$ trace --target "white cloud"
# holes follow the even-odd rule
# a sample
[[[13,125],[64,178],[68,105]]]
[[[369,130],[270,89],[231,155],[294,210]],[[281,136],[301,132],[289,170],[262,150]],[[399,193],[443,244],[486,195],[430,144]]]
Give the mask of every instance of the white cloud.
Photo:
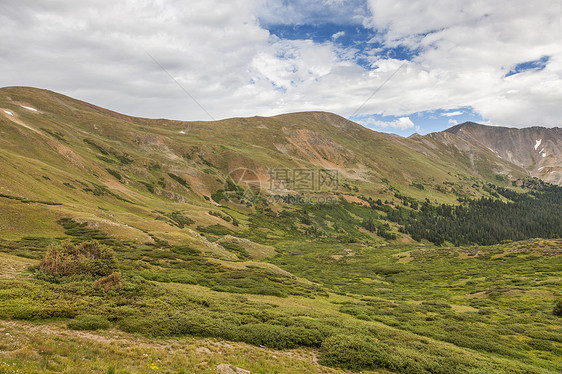
[[[315,24],[329,23],[334,24],[355,24],[359,25],[364,23],[369,14],[365,0],[264,0],[260,0],[257,9],[257,14],[263,24],[286,24],[290,25]]]
[[[419,110],[432,110],[447,107],[472,106],[475,111],[496,124],[515,126],[543,125],[552,126],[559,125],[562,117],[562,107],[558,104],[562,99],[562,46],[559,42],[559,37],[562,33],[562,3],[550,0],[539,0],[532,3],[520,0],[509,1],[476,1],[468,2],[461,0],[446,1],[414,2],[403,0],[369,0],[373,16],[369,22],[372,26],[386,29],[384,39],[387,45],[406,45],[419,51],[410,68],[410,73],[394,83],[403,84],[405,91],[415,93],[417,97],[402,97],[404,105],[387,108],[388,114],[400,115]],[[506,73],[519,63],[538,59],[544,56],[551,56],[546,68],[541,71],[530,71],[506,77]],[[423,86],[416,85],[415,81],[424,81]]]
[[[59,1],[56,7],[43,7],[30,2],[24,7],[19,0],[7,0],[2,3],[6,10],[0,13],[0,36],[4,41],[0,47],[4,68],[0,72],[1,85],[28,85],[49,88],[131,114],[188,119],[209,119],[146,54],[145,50],[155,57],[174,77],[216,117],[230,116],[246,97],[228,99],[234,92],[247,85],[251,77],[248,71],[252,59],[271,44],[269,32],[260,27],[255,16],[255,6],[251,2],[240,0],[212,3],[205,0],[194,0],[189,2],[138,0],[121,3],[110,1]]]
[[[332,35],[332,40],[336,40],[341,37],[346,35],[344,31],[339,31],[341,32],[338,32]]]
[[[59,0],[45,4],[31,0],[3,0],[0,6],[0,62],[0,86],[25,85],[47,88],[131,115],[197,120],[210,118],[144,53],[149,52],[216,118],[275,114],[303,110],[325,110],[348,116],[362,106],[359,115],[392,115],[400,119],[377,127],[389,129],[416,129],[408,118],[412,113],[442,109],[451,111],[442,115],[452,117],[458,114],[457,108],[470,107],[493,124],[510,126],[561,125],[562,114],[562,43],[562,3],[553,0],[467,1],[460,0],[420,2],[401,0],[367,0],[349,0],[288,1],[278,0],[192,0],[188,3],[174,0],[84,1]],[[298,24],[320,22],[375,27],[385,32],[376,36],[387,47],[402,45],[416,51],[415,57],[405,63],[378,45],[370,51],[337,43],[340,32],[333,34],[333,39],[322,43],[305,40],[283,40],[270,34],[264,25],[277,23]],[[519,63],[544,57],[551,57],[542,71],[527,71],[504,77]],[[369,69],[356,63],[357,56],[365,57],[373,67]]]
[[[457,116],[464,114],[462,111],[454,111],[452,112],[445,112],[440,115],[450,117]]]
[[[358,122],[359,123],[366,127],[384,129],[395,129],[399,130],[418,129],[418,127],[413,123],[409,117],[401,117],[393,121],[383,121],[377,120],[371,117],[365,119]]]

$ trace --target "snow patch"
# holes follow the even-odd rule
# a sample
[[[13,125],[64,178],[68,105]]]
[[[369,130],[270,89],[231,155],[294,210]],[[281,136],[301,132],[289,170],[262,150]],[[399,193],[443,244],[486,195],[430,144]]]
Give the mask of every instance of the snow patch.
[[[547,154],[543,152],[542,154],[542,158],[546,157],[547,155]]]
[[[37,109],[33,108],[28,106],[20,105],[21,107],[30,111],[37,112]]]
[[[7,115],[13,116],[13,113],[7,110],[4,110],[4,113],[9,114]]]
[[[536,151],[541,144],[542,140],[543,139],[538,139],[540,140],[536,140],[536,143],[534,148],[535,148]]]
[[[180,134],[185,134],[186,132],[182,130],[183,131],[179,131]]]

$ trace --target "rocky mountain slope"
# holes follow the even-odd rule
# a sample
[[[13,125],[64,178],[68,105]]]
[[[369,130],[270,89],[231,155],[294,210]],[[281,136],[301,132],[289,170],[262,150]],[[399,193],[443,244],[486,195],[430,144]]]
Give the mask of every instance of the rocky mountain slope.
[[[562,128],[555,128],[533,127],[519,129],[513,128],[487,126],[468,122],[449,128],[446,132],[454,135],[474,145],[479,144],[491,150],[501,158],[525,169],[530,175],[554,184],[562,185]]]

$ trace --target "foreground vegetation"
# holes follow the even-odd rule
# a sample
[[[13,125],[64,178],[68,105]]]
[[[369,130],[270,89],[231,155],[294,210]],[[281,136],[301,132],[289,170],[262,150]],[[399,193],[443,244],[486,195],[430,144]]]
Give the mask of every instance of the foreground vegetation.
[[[89,332],[68,331],[62,322],[34,323],[18,321],[0,321],[0,373],[77,373],[121,374],[130,373],[152,374],[159,373],[214,373],[218,365],[225,363],[248,370],[252,373],[269,373],[290,374],[295,372],[309,374],[316,373],[335,374],[342,370],[325,367],[314,363],[316,352],[304,349],[286,350],[277,350],[252,346],[247,344],[226,342],[220,340],[189,337],[161,339],[146,338],[135,334],[130,334],[114,328]]]
[[[41,327],[50,320],[60,329],[105,331],[109,328],[149,338],[151,344],[171,344],[169,339],[189,336],[220,339],[280,350],[304,348],[318,353],[320,364],[359,371],[384,369],[404,373],[456,373],[475,372],[498,373],[554,373],[562,369],[562,331],[559,317],[553,313],[561,288],[561,240],[536,240],[486,247],[437,248],[416,245],[370,246],[359,243],[309,243],[305,246],[289,241],[279,242],[277,255],[267,269],[240,260],[230,263],[244,265],[238,268],[227,266],[185,248],[170,247],[144,248],[109,239],[113,246],[88,241],[54,242],[27,239],[21,242],[1,242],[5,252],[17,245],[21,255],[42,260],[29,259],[32,269],[0,280],[0,320],[36,321]],[[73,359],[62,359],[58,348],[43,352],[38,348],[30,348],[36,360],[30,363],[4,342],[0,361],[20,370],[65,368],[78,370]],[[133,370],[124,363],[120,352],[96,365],[126,372]],[[167,367],[158,366],[162,372],[206,372],[166,358]],[[249,365],[257,372],[270,372],[264,367],[280,367],[266,360],[258,365]],[[64,339],[69,355],[82,342]],[[82,264],[80,270],[61,273],[60,268],[72,269],[75,263]],[[319,367],[303,365],[302,372],[317,372]],[[0,255],[5,264],[14,260],[13,255]],[[190,276],[195,272],[206,274],[205,279]],[[52,260],[55,254],[59,255],[56,268]]]
[[[170,339],[209,338],[273,350],[300,350],[315,358],[292,372],[318,372],[323,370],[382,371],[409,373],[555,373],[562,370],[562,329],[559,314],[562,284],[562,239],[535,239],[484,246],[436,246],[422,238],[417,243],[404,234],[412,225],[442,224],[450,230],[439,231],[450,243],[458,240],[454,233],[469,219],[479,222],[492,204],[499,204],[493,214],[519,224],[511,218],[534,201],[538,202],[536,213],[543,215],[548,224],[541,227],[557,234],[556,218],[549,218],[559,203],[560,188],[523,194],[492,186],[498,193],[496,200],[483,199],[466,201],[466,205],[439,207],[397,194],[402,200],[402,206],[359,196],[353,201],[341,196],[337,204],[293,206],[274,206],[258,198],[244,214],[227,206],[209,212],[219,223],[203,226],[180,211],[160,212],[157,219],[184,230],[194,226],[200,242],[215,251],[210,253],[188,243],[174,244],[154,235],[145,243],[119,239],[71,218],[57,219],[66,236],[59,238],[25,237],[20,240],[0,240],[0,250],[8,254],[1,258],[14,270],[0,280],[0,320],[48,323],[75,334],[105,334],[115,330],[132,340],[140,336],[155,344],[170,344]],[[10,348],[3,353],[10,370],[78,370],[76,359],[64,360],[56,349],[47,355],[37,354],[30,365]],[[162,357],[159,372],[208,372],[210,366]],[[95,370],[135,372],[123,351],[95,365]],[[266,373],[279,365],[268,360],[251,366],[253,371]],[[13,266],[15,259],[28,262],[26,266]],[[500,230],[491,242],[505,239]],[[74,348],[79,342],[63,340]]]

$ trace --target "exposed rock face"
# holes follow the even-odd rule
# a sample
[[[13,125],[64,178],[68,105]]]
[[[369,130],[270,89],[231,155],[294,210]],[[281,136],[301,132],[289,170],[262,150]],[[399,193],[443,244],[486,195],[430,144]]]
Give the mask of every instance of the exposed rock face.
[[[219,374],[251,374],[250,371],[243,369],[237,367],[235,368],[227,364],[220,364],[217,366],[216,373]]]
[[[451,133],[475,145],[480,144],[490,149],[503,159],[523,168],[532,176],[537,177],[554,184],[562,185],[562,128],[531,127],[523,129],[488,126],[467,122],[453,127],[445,131]]]

